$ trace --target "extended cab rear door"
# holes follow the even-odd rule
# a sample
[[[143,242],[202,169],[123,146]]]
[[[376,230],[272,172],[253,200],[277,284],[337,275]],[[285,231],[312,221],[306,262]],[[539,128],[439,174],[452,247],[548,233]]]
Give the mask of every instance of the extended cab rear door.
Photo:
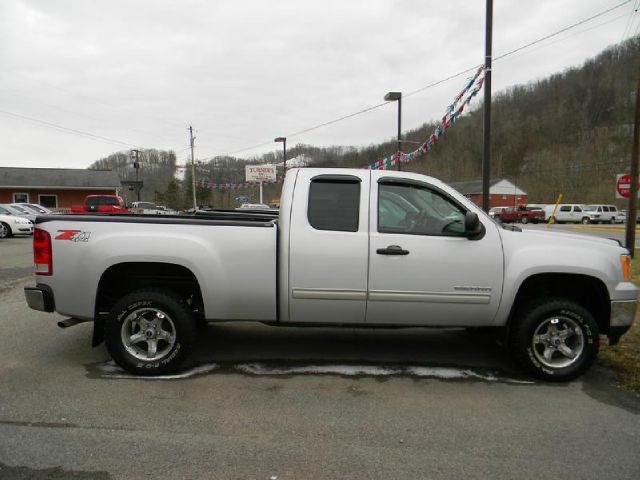
[[[482,215],[480,219],[484,226],[484,233],[481,238],[469,239],[464,232],[464,220],[467,209],[463,202],[450,194],[441,186],[429,183],[427,178],[406,173],[407,179],[392,172],[373,171],[371,181],[369,271],[369,287],[366,320],[370,324],[450,326],[491,325],[500,303],[503,280],[503,251],[497,225]]]
[[[299,169],[292,200],[289,235],[288,316],[284,321],[315,323],[364,323],[367,291],[369,177],[371,172],[348,170],[344,174],[318,169]]]

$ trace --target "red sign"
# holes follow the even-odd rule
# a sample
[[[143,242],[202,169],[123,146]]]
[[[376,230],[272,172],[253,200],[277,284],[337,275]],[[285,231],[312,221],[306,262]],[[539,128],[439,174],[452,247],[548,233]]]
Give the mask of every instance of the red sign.
[[[616,193],[618,198],[629,198],[630,194],[630,187],[631,179],[629,174],[618,175],[616,183]]]
[[[618,174],[616,182],[616,198],[630,198],[630,193],[631,181],[630,174]],[[640,198],[640,191],[639,196]]]

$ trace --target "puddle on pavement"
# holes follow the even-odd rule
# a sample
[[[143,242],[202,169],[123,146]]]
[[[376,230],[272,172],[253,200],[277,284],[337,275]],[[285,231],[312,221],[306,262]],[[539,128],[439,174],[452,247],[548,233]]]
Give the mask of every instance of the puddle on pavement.
[[[212,373],[241,374],[255,376],[289,376],[312,375],[331,375],[344,377],[375,378],[382,378],[399,377],[421,379],[454,380],[467,380],[487,382],[518,384],[535,384],[533,381],[511,377],[504,373],[496,370],[468,368],[460,368],[448,366],[388,365],[320,364],[293,364],[285,362],[276,362],[222,363],[213,363],[205,364],[176,373],[167,375],[149,376],[134,375],[122,369],[112,361],[102,363],[86,365],[89,378],[112,379],[171,380],[185,379]]]

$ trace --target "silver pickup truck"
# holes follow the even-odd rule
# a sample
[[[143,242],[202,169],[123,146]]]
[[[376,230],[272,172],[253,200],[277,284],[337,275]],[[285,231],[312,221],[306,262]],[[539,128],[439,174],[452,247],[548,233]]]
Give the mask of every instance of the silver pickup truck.
[[[255,321],[286,326],[396,327],[400,326],[494,328],[502,334],[516,361],[531,375],[545,380],[568,380],[584,372],[596,358],[601,333],[614,343],[628,330],[635,316],[637,289],[630,281],[630,254],[614,240],[519,229],[498,224],[465,197],[435,178],[404,172],[312,168],[289,170],[284,181],[280,212],[212,212],[201,215],[163,216],[108,215],[38,216],[34,235],[35,285],[24,288],[29,307],[70,316],[62,325],[93,320],[93,345],[104,341],[115,362],[132,373],[153,375],[176,370],[187,357],[202,322]]]

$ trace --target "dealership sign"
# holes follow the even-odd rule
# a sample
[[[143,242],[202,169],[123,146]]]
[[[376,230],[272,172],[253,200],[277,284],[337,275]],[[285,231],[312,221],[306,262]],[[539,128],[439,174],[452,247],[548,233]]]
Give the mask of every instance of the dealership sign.
[[[621,198],[630,198],[631,179],[630,174],[618,174],[616,180],[616,198],[620,199]],[[637,196],[640,198],[640,189]]]
[[[249,182],[276,182],[276,165],[245,165],[246,181]]]

